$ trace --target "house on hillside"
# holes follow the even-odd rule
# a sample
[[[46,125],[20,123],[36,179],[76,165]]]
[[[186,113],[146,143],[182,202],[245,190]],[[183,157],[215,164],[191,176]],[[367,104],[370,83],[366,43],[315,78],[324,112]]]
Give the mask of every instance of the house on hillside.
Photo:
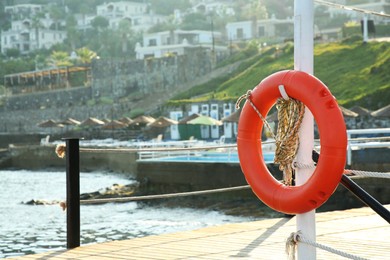
[[[208,15],[206,14],[214,13],[220,16],[227,15],[232,16],[236,15],[234,9],[231,4],[226,3],[226,0],[225,2],[219,1],[211,1],[207,2],[203,1],[193,6],[191,9],[194,12],[202,13]]]
[[[154,14],[150,11],[149,4],[143,3],[123,1],[115,2],[106,3],[97,6],[97,16],[101,16],[106,18],[109,22],[109,27],[112,29],[118,29],[120,21],[125,19],[129,21],[133,29],[137,31],[145,31],[151,27],[155,25],[163,22],[167,19],[165,16],[159,15]]]
[[[293,29],[294,23],[292,18],[282,19],[277,19],[273,15],[271,19],[267,19],[252,21],[243,21],[228,23],[226,26],[226,32],[227,38],[231,41],[242,41],[265,37],[270,38],[279,38],[284,39],[293,37]]]
[[[4,12],[10,15],[12,20],[20,20],[26,18],[30,18],[43,11],[43,9],[42,5],[34,4],[18,4],[20,5],[6,6],[5,5]]]
[[[143,35],[143,45],[138,43],[135,50],[137,59],[144,59],[150,57],[158,58],[173,54],[176,55],[183,55],[186,48],[204,48],[211,51],[214,51],[217,56],[227,52],[227,47],[215,44],[216,42],[220,42],[222,37],[221,33],[217,32],[198,30],[184,31],[186,30],[177,30],[173,31],[166,31]]]
[[[53,19],[52,20],[47,12],[43,18],[37,18],[36,15],[44,11],[44,6],[35,4],[19,4],[21,5],[5,6],[4,11],[11,15],[11,29],[1,32],[1,51],[4,55],[9,49],[15,49],[19,50],[21,54],[26,54],[34,50],[45,48],[49,48],[55,44],[60,43],[66,38],[66,32],[61,30],[55,30],[51,29],[55,23]],[[60,24],[64,25],[65,21],[56,21]]]
[[[365,3],[354,4],[350,4],[347,6],[349,6],[360,9],[372,11],[379,13],[389,13],[390,7],[390,2],[387,0],[366,0]],[[337,8],[333,8],[329,7],[328,11],[330,18],[333,18],[335,15],[340,14],[347,14],[351,19],[352,20],[359,21],[363,18],[363,13],[359,12],[353,11]],[[390,19],[385,19],[381,17],[373,15],[368,18],[376,23],[379,23],[390,24]],[[345,5],[346,0],[337,0],[336,3],[340,4]],[[355,1],[349,1],[352,3]]]
[[[38,22],[33,19],[26,18],[22,20],[15,20],[11,22],[11,29],[1,32],[1,51],[4,55],[9,49],[16,49],[20,51],[20,53],[25,54],[29,53],[31,51],[44,48],[48,49],[55,44],[63,42],[66,37],[66,31],[50,29],[51,25],[55,22],[51,19],[47,17],[39,20]]]

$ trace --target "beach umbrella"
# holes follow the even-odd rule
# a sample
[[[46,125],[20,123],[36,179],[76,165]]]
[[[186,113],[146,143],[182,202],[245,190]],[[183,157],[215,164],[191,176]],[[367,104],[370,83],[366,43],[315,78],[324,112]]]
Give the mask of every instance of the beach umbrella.
[[[117,129],[125,128],[127,125],[117,120],[113,120],[107,123],[102,126],[102,129],[108,129],[112,130]]]
[[[350,110],[345,108],[346,107],[339,106],[344,117],[358,117],[358,114]]]
[[[355,106],[351,108],[350,109],[350,110],[356,113],[360,116],[371,116],[371,112],[372,113],[370,110],[360,106]]]
[[[200,115],[200,116],[187,122],[187,124],[191,124],[206,125],[212,126],[214,125],[219,126],[223,124],[222,122],[211,117],[203,115]]]
[[[151,123],[148,124],[149,127],[167,127],[171,125],[175,125],[179,123],[175,120],[162,116],[160,117]]]
[[[64,127],[64,125],[62,124],[60,124],[51,119],[48,120],[44,121],[38,124],[37,126],[45,128],[61,127],[60,128]]]
[[[127,125],[131,124],[133,121],[133,120],[128,117],[124,117],[118,120],[118,121],[123,123]]]
[[[68,118],[64,120],[59,122],[60,124],[65,125],[79,125],[81,122],[72,118]]]
[[[200,116],[199,114],[195,113],[193,114],[192,114],[186,117],[181,119],[181,120],[178,121],[178,124],[187,124],[187,122]]]
[[[378,117],[390,117],[390,105],[388,105],[375,111],[371,113],[373,115],[371,116]]]
[[[155,121],[155,119],[154,118],[149,116],[148,116],[143,115],[139,116],[134,119],[133,120],[131,124],[129,125],[135,125],[146,124],[144,125],[151,123]]]
[[[93,117],[90,117],[88,118],[82,122],[81,122],[80,126],[90,126],[88,127],[97,126],[103,125],[106,124],[102,121],[98,119]]]
[[[236,123],[240,120],[239,119],[241,113],[241,109],[234,111],[233,113],[228,116],[221,119],[222,122],[231,122]]]

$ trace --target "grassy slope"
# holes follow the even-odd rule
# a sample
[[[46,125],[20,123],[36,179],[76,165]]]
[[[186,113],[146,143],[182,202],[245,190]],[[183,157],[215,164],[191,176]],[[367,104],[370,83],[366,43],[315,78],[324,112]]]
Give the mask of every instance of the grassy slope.
[[[363,45],[360,41],[349,43],[337,43],[319,44],[315,46],[315,51],[314,66],[315,76],[322,80],[330,89],[334,96],[336,96],[340,104],[349,107],[353,105],[360,105],[372,109],[376,109],[384,106],[390,104],[390,43],[386,42],[371,42]],[[275,54],[275,49],[272,49],[247,61],[236,71],[229,74],[224,77],[193,88],[190,92],[177,96],[176,101],[168,102],[173,105],[185,102],[203,101],[213,99],[234,101],[241,95],[258,84],[262,79],[276,71],[293,68],[293,47],[288,45]]]

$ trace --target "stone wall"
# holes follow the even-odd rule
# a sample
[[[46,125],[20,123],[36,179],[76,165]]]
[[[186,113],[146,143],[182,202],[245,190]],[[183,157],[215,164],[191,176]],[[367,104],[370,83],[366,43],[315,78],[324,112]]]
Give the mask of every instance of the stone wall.
[[[69,88],[65,89],[10,96],[3,100],[4,105],[0,107],[0,133],[45,133],[50,134],[61,133],[64,129],[43,129],[36,126],[41,122],[49,119],[58,120],[63,120],[69,117],[82,121],[91,116],[101,119],[120,118],[131,109],[130,104],[117,101],[122,98],[138,92],[139,98],[145,98],[155,93],[172,92],[182,85],[208,74],[213,70],[209,54],[200,49],[196,49],[183,56],[168,57],[160,59],[134,60],[96,60],[92,65],[92,87]],[[114,102],[112,105],[102,102],[101,97],[106,97]],[[88,100],[95,100],[89,104]]]
[[[189,52],[185,55],[181,56],[168,57],[159,59],[147,59],[140,61],[129,61],[97,60],[92,64],[93,92],[93,97],[106,96],[112,96],[115,98],[126,96],[132,93],[137,92],[144,94],[166,91],[180,84],[191,81],[212,71],[212,66],[209,54],[201,50]]]
[[[5,104],[2,108],[3,111],[30,110],[30,109],[37,110],[42,110],[47,108],[60,107],[71,107],[75,105],[86,103],[87,100],[91,99],[91,87],[78,87],[76,88],[69,88],[61,90],[55,90],[47,92],[37,92],[28,94],[24,94],[11,96],[7,98]]]

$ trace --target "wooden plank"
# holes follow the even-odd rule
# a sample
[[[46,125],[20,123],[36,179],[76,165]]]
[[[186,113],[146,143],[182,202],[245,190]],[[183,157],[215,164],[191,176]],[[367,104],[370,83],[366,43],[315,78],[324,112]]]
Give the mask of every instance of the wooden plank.
[[[296,229],[295,218],[277,218],[241,223],[229,224],[204,228],[198,230],[151,236],[120,241],[113,241],[100,244],[85,245],[71,250],[63,250],[15,258],[16,259],[114,259],[165,259],[225,259],[230,258],[257,259],[286,259],[285,246],[286,239]],[[317,230],[317,242],[336,249],[355,255],[369,259],[388,259],[390,248],[388,244],[390,240],[390,225],[369,208],[362,208],[342,211],[336,211],[316,214]],[[345,258],[317,248],[317,259],[345,259]],[[390,209],[390,204],[386,207]]]

